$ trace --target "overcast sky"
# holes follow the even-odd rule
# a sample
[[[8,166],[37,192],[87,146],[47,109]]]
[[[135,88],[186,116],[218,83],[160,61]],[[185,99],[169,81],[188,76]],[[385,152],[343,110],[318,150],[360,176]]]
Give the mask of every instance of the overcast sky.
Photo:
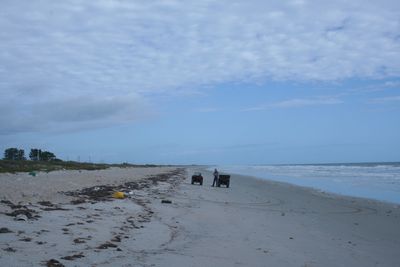
[[[387,161],[400,161],[400,2],[387,0],[373,1],[309,1],[305,0],[279,1],[248,0],[154,1],[109,0],[97,1],[70,0],[60,1],[11,1],[2,0],[0,12],[0,148],[17,147],[28,150],[34,147],[50,150],[63,159],[112,162],[156,163],[240,164]]]

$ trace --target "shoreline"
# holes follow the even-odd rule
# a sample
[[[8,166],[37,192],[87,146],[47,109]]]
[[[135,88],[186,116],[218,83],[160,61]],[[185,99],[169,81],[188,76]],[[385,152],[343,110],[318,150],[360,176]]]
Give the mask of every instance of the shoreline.
[[[0,228],[8,228],[0,233],[0,265],[11,266],[30,266],[45,265],[53,260],[65,266],[165,266],[364,266],[394,266],[400,262],[400,228],[400,209],[389,204],[350,197],[322,193],[306,187],[232,174],[230,188],[211,187],[213,175],[202,167],[186,167],[185,170],[177,168],[167,169],[154,169],[152,174],[144,176],[135,168],[124,178],[117,168],[103,173],[103,179],[118,188],[132,192],[126,199],[92,198],[85,182],[81,180],[80,172],[67,172],[65,184],[72,181],[81,181],[73,191],[84,201],[73,204],[58,196],[53,203],[28,203],[26,208],[34,210],[39,217],[21,221],[0,213]],[[190,184],[190,178],[194,171],[202,171],[204,179],[203,186]],[[0,211],[11,211],[12,205],[1,202]],[[95,173],[89,171],[91,181],[97,183]],[[48,182],[47,177],[38,176],[37,181]]]
[[[235,173],[234,175],[240,177],[244,177],[267,182],[265,183],[278,184],[298,188],[309,192],[309,193],[318,195],[322,197],[332,198],[345,199],[349,201],[362,201],[373,204],[382,205],[387,205],[395,207],[400,209],[400,203],[393,202],[366,197],[347,195],[323,190],[315,187],[299,185],[288,182],[259,177],[251,175],[244,175]],[[210,172],[205,169],[204,171]]]
[[[393,170],[384,174],[383,179],[379,179],[375,177],[372,180],[368,175],[369,171],[376,175],[379,175],[378,171],[374,169],[362,173],[357,176],[355,173],[348,173],[343,177],[339,172],[335,175],[330,174],[326,177],[323,177],[324,171],[321,173],[322,177],[311,172],[297,176],[294,174],[290,175],[289,173],[283,174],[274,174],[273,169],[271,174],[267,175],[266,172],[244,173],[243,170],[226,169],[223,166],[219,168],[229,173],[235,173],[235,175],[251,176],[258,179],[289,184],[296,186],[308,188],[328,194],[358,198],[386,203],[396,205],[400,205],[399,190],[398,183],[395,177],[399,178],[400,173],[396,169],[394,174],[392,174]],[[324,167],[330,167],[335,165],[324,164],[320,165]],[[365,168],[362,166],[355,164],[347,164],[352,166],[355,165],[360,168]],[[309,165],[281,165],[284,166],[307,166]],[[318,166],[318,164],[308,164],[311,166]],[[342,170],[333,170],[335,171],[342,172]],[[346,169],[345,173],[351,171]],[[330,172],[332,170],[324,170]],[[388,185],[393,183],[393,186]],[[349,175],[354,175],[356,176],[347,176]],[[303,170],[297,170],[301,172]],[[380,188],[378,190],[374,188]]]

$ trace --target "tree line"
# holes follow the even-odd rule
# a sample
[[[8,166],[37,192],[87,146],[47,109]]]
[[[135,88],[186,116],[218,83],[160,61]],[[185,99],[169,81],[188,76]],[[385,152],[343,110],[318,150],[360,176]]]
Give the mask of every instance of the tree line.
[[[35,161],[54,161],[59,160],[54,153],[47,151],[43,151],[39,149],[34,148],[30,150],[29,156],[30,160]],[[4,152],[4,160],[28,160],[25,156],[25,152],[23,149],[13,148],[6,148]]]

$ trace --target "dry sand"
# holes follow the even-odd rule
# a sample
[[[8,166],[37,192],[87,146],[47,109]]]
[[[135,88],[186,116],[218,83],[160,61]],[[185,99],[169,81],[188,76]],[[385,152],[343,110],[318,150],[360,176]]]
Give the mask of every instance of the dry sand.
[[[24,178],[20,175],[0,176],[1,187],[0,198],[12,201],[15,205],[20,199],[32,213],[32,218],[25,221],[15,221],[14,217],[0,214],[0,228],[7,228],[12,233],[0,233],[0,266],[36,266],[40,265],[57,266],[58,262],[66,266],[400,266],[400,210],[398,205],[321,193],[310,189],[235,175],[231,176],[231,188],[211,188],[212,174],[202,170],[205,180],[203,186],[190,184],[190,176],[196,169],[176,170],[172,168],[147,169],[115,169],[91,172],[65,172]],[[115,185],[125,184],[117,189],[132,193],[126,199],[109,201],[87,193],[101,192],[109,188],[99,186],[104,184]],[[4,201],[0,205],[0,212],[9,213],[22,208]],[[72,195],[57,193],[60,191],[74,191]],[[29,194],[31,188],[37,189],[37,195]],[[172,200],[171,204],[162,204],[161,200]],[[91,187],[91,191],[76,191],[87,187]],[[8,191],[10,187],[15,190],[13,195]],[[35,179],[31,184],[27,185],[28,179]],[[46,199],[52,203],[39,202]],[[75,199],[78,204],[70,204]]]

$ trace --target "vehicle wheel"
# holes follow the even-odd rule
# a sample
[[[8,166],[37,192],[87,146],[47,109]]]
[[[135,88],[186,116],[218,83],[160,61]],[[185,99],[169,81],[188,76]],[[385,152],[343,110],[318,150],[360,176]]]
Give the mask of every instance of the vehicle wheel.
[[[194,181],[192,181],[191,183],[193,186],[194,182]]]
[[[200,182],[201,187],[203,184],[203,182]]]
[[[229,183],[228,184],[227,182],[226,187],[229,188]]]

